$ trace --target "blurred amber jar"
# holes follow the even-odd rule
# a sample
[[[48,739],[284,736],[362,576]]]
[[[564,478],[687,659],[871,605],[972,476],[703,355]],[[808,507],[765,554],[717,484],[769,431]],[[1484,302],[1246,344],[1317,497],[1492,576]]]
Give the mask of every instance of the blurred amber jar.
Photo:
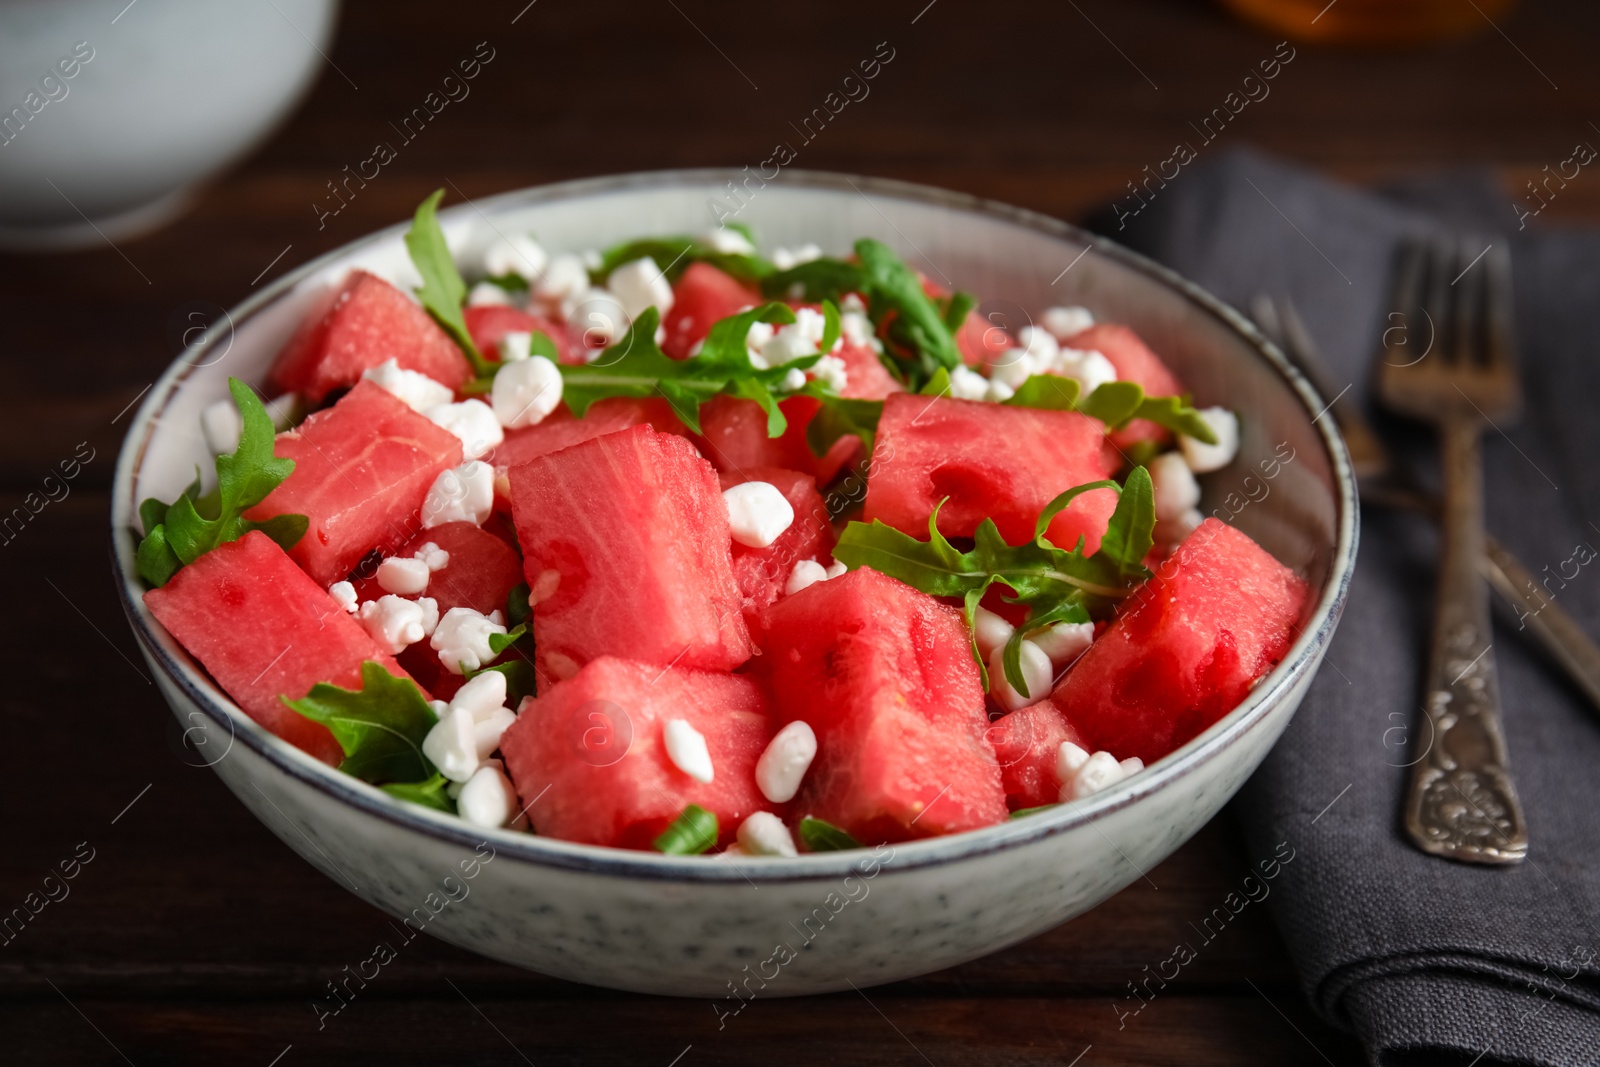
[[[1488,28],[1489,22],[1513,7],[1514,0],[1361,0],[1265,0],[1222,0],[1223,4],[1238,15],[1301,42],[1360,45],[1410,45],[1462,35]]]

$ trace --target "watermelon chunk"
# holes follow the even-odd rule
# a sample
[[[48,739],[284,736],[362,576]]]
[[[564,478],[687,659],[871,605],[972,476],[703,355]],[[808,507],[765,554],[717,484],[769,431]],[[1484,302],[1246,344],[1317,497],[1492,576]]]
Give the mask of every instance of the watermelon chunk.
[[[645,850],[688,804],[695,804],[717,815],[722,845],[731,841],[740,823],[755,810],[772,810],[756,786],[753,769],[773,734],[764,694],[750,677],[602,657],[591,661],[576,675],[525,701],[517,720],[502,737],[500,746],[509,772],[539,834],[573,841]],[[664,747],[663,728],[671,719],[682,719],[704,736],[715,774],[711,783],[700,783],[671,762]]]
[[[470,522],[447,523],[421,531],[390,554],[407,558],[412,557],[424,544],[433,543],[450,554],[449,565],[431,574],[425,596],[435,599],[441,616],[453,607],[468,607],[485,615],[494,610],[505,611],[509,591],[524,580],[522,562],[517,551],[500,538]],[[363,576],[354,583],[358,598],[362,601],[377,599],[386,594],[374,576]]]
[[[613,397],[597,401],[590,406],[582,419],[575,418],[564,405],[538,424],[506,432],[504,441],[495,448],[492,460],[496,467],[506,469],[595,437],[643,424],[649,424],[660,432],[683,434],[688,432],[665,399],[659,397],[641,398]]]
[[[343,760],[343,752],[327,728],[300,715],[282,704],[280,694],[299,700],[319,681],[359,690],[361,663],[375,660],[396,676],[406,675],[394,659],[327,592],[293,562],[277,544],[256,530],[235,542],[223,544],[179,571],[165,586],[147,591],[143,599],[154,616],[252,719],[276,735],[331,766]]]
[[[965,363],[973,367],[984,367],[990,365],[1001,353],[1014,346],[1014,340],[1003,328],[983,318],[975,310],[969,313],[961,328],[956,333],[957,346]]]
[[[556,679],[569,678],[584,664],[603,655],[625,655],[650,664],[729,670],[746,661],[753,649],[741,612],[742,598],[732,568],[728,517],[715,472],[685,439],[643,425],[588,440],[510,469],[512,509],[532,597],[538,667]]]
[[[357,270],[320,299],[276,360],[268,378],[276,392],[298,392],[316,405],[332,390],[359,382],[364,372],[393,357],[401,368],[418,371],[454,389],[471,376],[470,366],[458,348],[421,307],[389,283],[368,272]]]
[[[1149,764],[1196,736],[1235,707],[1287,651],[1309,592],[1307,584],[1236,529],[1209,517],[1186,539],[1153,576],[1129,597],[1115,620],[1080,659],[1052,695],[1053,702],[1089,743],[1082,747],[1107,750],[1120,759],[1137,756]]]
[[[894,393],[906,391],[905,386],[892,376],[875,350],[869,347],[845,342],[833,354],[845,363],[847,374],[845,386],[840,395],[851,398],[874,399],[883,399]]]
[[[779,725],[804,719],[818,735],[818,753],[792,805],[796,816],[809,814],[836,824],[867,844],[962,831],[1002,821],[1007,814],[1000,770],[985,734],[988,724],[983,693],[960,612],[904,584],[869,569],[860,569],[781,599],[765,613],[759,669],[768,679]]]
[[[1060,787],[1056,770],[1057,754],[1061,744],[1069,741],[1083,748],[1084,740],[1050,701],[1042,701],[1004,715],[990,725],[987,736],[999,763],[1008,807],[1014,810],[1058,803]]]
[[[1131,328],[1119,324],[1099,323],[1067,339],[1063,346],[1071,349],[1100,351],[1115,367],[1119,379],[1138,383],[1148,396],[1168,396],[1181,395],[1187,391],[1177,377]],[[1126,449],[1139,441],[1148,440],[1163,443],[1171,440],[1171,432],[1149,420],[1137,419],[1111,434],[1112,443],[1120,449]]]
[[[674,286],[673,305],[663,324],[665,334],[661,347],[666,354],[677,359],[687,358],[694,345],[705,338],[714,323],[764,301],[759,292],[707,263],[695,262],[687,268]]]
[[[754,628],[762,610],[779,598],[796,563],[803,560],[820,560],[830,556],[835,538],[824,503],[811,476],[777,468],[755,467],[743,471],[722,473],[720,481],[724,489],[749,481],[764,481],[777,487],[794,509],[795,521],[770,545],[759,549],[735,543],[731,546],[734,573],[744,600],[744,612],[747,624]]]
[[[776,467],[812,474],[820,485],[825,485],[860,451],[860,440],[852,436],[841,437],[824,457],[815,457],[807,443],[806,428],[821,406],[819,401],[809,396],[790,397],[778,403],[788,422],[785,433],[776,439],[768,436],[766,414],[755,401],[718,394],[700,408],[701,435],[693,438],[699,450],[720,472],[736,472],[757,467]]]
[[[1005,541],[1014,545],[1032,539],[1037,516],[1056,495],[1075,486],[1111,476],[1115,456],[1105,447],[1102,424],[1079,413],[1015,407],[975,401],[896,394],[885,400],[865,496],[864,521],[877,520],[919,538],[927,537],[928,519],[941,499],[949,498],[939,513],[939,529],[946,537],[970,537],[984,518],[993,518]],[[1117,500],[1114,489],[1086,492],[1055,517],[1046,533],[1054,545],[1070,549],[1082,535],[1087,553],[1096,551]]]
[[[465,323],[474,343],[482,354],[491,359],[498,359],[498,343],[508,332],[544,332],[556,346],[559,363],[582,363],[582,354],[577,346],[573,344],[566,326],[560,322],[507,305],[480,305],[463,308]]]
[[[289,512],[308,515],[311,527],[289,554],[323,587],[344,578],[374,547],[389,555],[420,529],[420,510],[436,475],[463,462],[461,441],[371,381],[362,381],[331,408],[311,415],[299,427],[277,435],[275,454],[296,461],[294,472],[246,516],[255,520]]]

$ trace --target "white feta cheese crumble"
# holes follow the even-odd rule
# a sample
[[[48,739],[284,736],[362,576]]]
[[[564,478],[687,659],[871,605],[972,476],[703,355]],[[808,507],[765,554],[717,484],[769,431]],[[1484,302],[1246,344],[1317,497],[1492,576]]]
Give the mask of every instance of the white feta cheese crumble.
[[[1012,624],[1002,617],[980,606],[975,609],[973,624],[974,642],[986,662],[997,648],[1003,647],[1014,631]]]
[[[489,636],[496,634],[503,635],[507,632],[504,624],[466,607],[453,607],[440,619],[431,638],[430,647],[439,654],[440,661],[450,672],[458,675],[476,670],[495,659],[496,655],[489,643]]]
[[[1049,659],[1054,667],[1059,669],[1072,663],[1092,644],[1094,637],[1094,623],[1068,623],[1062,622],[1033,633],[1029,637]]]
[[[364,372],[363,378],[371,381],[401,400],[414,410],[423,412],[427,409],[451,403],[454,394],[450,388],[419,372],[400,368],[396,359],[392,358]]]
[[[420,546],[412,557],[425,562],[431,572],[436,572],[445,568],[449,565],[450,553],[440,547],[437,543],[430,541]]]
[[[754,548],[764,548],[770,545],[790,527],[795,517],[792,506],[780,491],[769,482],[751,481],[731,487],[722,493],[728,511],[732,539],[742,545]]]
[[[398,654],[410,645],[426,638],[423,609],[415,602],[390,594],[360,605],[358,618],[378,643],[392,654]]]
[[[1087,396],[1101,385],[1118,380],[1116,368],[1107,357],[1095,350],[1077,350],[1064,348],[1060,350],[1056,365],[1057,373],[1077,380],[1080,384],[1080,396]]]
[[[794,392],[803,388],[807,381],[805,372],[797,368],[791,368],[778,385],[778,390],[782,392]]]
[[[1085,308],[1080,306],[1058,307],[1050,308],[1043,312],[1040,319],[1041,323],[1058,341],[1063,342],[1094,325],[1094,316]]]
[[[491,392],[493,410],[501,425],[509,430],[539,424],[560,405],[563,393],[563,378],[556,364],[544,356],[534,356],[501,367],[495,376]]]
[[[348,581],[339,581],[328,587],[328,592],[345,611],[354,614],[359,610],[359,603],[357,594],[352,583]]]
[[[483,717],[474,721],[473,733],[478,759],[483,760],[489,758],[500,745],[500,739],[505,732],[516,720],[516,714],[504,707],[492,710]],[[500,673],[491,670],[489,674]]]
[[[791,832],[778,816],[769,812],[759,811],[753,813],[742,822],[737,831],[737,840],[741,851],[748,856],[779,856],[792,857],[798,855]]]
[[[828,577],[825,567],[816,561],[804,560],[795,563],[784,589],[786,595],[793,595],[820,581],[825,581]]]
[[[818,750],[817,739],[813,729],[804,721],[796,720],[784,726],[773,738],[758,759],[754,777],[763,795],[772,803],[785,803],[794,797]]]
[[[809,308],[796,309],[796,322],[779,326],[771,338],[760,345],[759,351],[769,366],[774,366],[817,353],[825,330],[825,319],[823,315]]]
[[[457,811],[461,818],[474,825],[489,828],[502,828],[519,812],[517,795],[514,786],[501,768],[495,764],[485,764],[476,770],[463,786],[457,798]]]
[[[422,612],[422,626],[424,635],[431,637],[437,625],[439,619],[438,604],[434,598],[426,597],[419,597],[414,601]]]
[[[723,226],[703,234],[702,241],[718,252],[735,255],[754,255],[757,249],[742,232],[734,228]]]
[[[430,529],[450,522],[467,521],[481,526],[492,512],[494,495],[494,468],[480,460],[471,460],[455,468],[441,472],[430,488],[422,509],[421,517],[423,526]]]
[[[1021,347],[1030,353],[1039,369],[1049,369],[1054,365],[1060,352],[1059,344],[1054,336],[1043,328],[1031,325],[1022,328],[1018,334],[1018,340]]]
[[[775,248],[772,255],[772,263],[780,270],[787,270],[793,267],[822,257],[823,253],[819,246],[814,243],[807,243],[793,250],[784,247]]]
[[[668,757],[677,768],[698,782],[709,784],[714,780],[714,769],[704,736],[684,719],[670,719],[663,726],[663,740]]]
[[[1020,666],[1023,679],[1029,689],[1026,696],[1016,690],[1006,678],[1004,668],[1004,645],[994,648],[989,657],[990,692],[998,704],[1007,711],[1015,711],[1047,699],[1050,695],[1053,678],[1053,667],[1048,657],[1033,641],[1025,638],[1020,643]]]
[[[965,366],[958,366],[950,371],[951,396],[958,399],[981,401],[987,397],[991,383],[987,378]]]
[[[473,307],[510,305],[512,302],[510,293],[498,285],[487,281],[482,281],[475,284],[468,293],[467,306]]]
[[[426,591],[431,573],[426,562],[415,558],[387,557],[380,562],[376,571],[376,579],[379,586],[388,593],[404,596],[415,596]]]
[[[515,275],[527,280],[539,279],[544,273],[549,260],[548,254],[542,246],[529,235],[518,234],[507,237],[503,236],[491,243],[484,253],[482,263],[484,273],[492,277]]]
[[[1032,351],[1020,348],[1010,348],[999,354],[989,366],[990,381],[1000,383],[1014,390],[1022,385],[1027,379],[1035,374],[1043,373],[1045,368]]]
[[[553,303],[559,303],[570,298],[589,287],[589,273],[580,257],[570,254],[560,254],[549,260],[547,266],[533,290],[538,299]]]
[[[1239,449],[1239,424],[1237,416],[1233,412],[1221,407],[1202,408],[1198,413],[1216,436],[1218,444],[1209,445],[1187,435],[1179,434],[1179,445],[1193,473],[1205,473],[1219,470],[1233,461]]]
[[[1100,751],[1091,754],[1073,742],[1063,742],[1057,752],[1056,769],[1062,803],[1083,798],[1143,769],[1143,762],[1135,758],[1119,762],[1110,752]]]
[[[243,428],[242,417],[233,401],[229,398],[217,401],[205,407],[200,416],[202,434],[211,453],[215,455],[232,454],[238,447]]]
[[[882,352],[882,343],[876,335],[871,321],[863,311],[844,310],[840,317],[841,343],[848,343],[854,347],[871,348],[877,352]],[[844,299],[847,307],[854,294],[850,294]]]
[[[855,312],[865,315],[867,309],[866,304],[859,293],[851,292],[843,295],[839,305],[842,313]]]
[[[493,712],[504,708],[508,693],[505,675],[498,671],[489,671],[478,675],[464,683],[448,703],[449,710],[466,710],[475,722],[483,721]]]
[[[655,306],[663,319],[670,310],[674,301],[673,289],[652,257],[646,256],[620,265],[611,272],[608,281],[608,289],[615,295],[629,319],[637,318],[649,307]]]
[[[1200,487],[1184,457],[1179,452],[1167,452],[1155,457],[1146,466],[1152,481],[1155,515],[1157,520],[1176,520],[1198,505],[1201,494]]]
[[[481,400],[469,399],[458,403],[441,403],[422,410],[422,414],[437,425],[453,434],[462,442],[464,459],[473,460],[489,452],[504,440],[502,427],[492,408]]]
[[[497,347],[502,365],[529,359],[531,355],[532,332],[527,331],[510,331],[502,335]]]
[[[298,404],[298,399],[295,393],[287,393],[265,401],[265,406],[271,419],[275,430],[281,432],[287,429],[296,421],[295,417]]]
[[[810,369],[811,376],[825,384],[836,393],[842,394],[848,386],[848,368],[843,359],[832,355],[823,355]]]
[[[580,330],[586,347],[597,348],[611,344],[626,332],[630,319],[622,304],[616,296],[604,289],[590,288],[582,291],[570,298],[563,306],[569,323]]]
[[[839,561],[835,561],[828,565],[826,573],[829,580],[842,576],[847,573],[849,569],[847,565]]]
[[[424,755],[435,765],[443,776],[453,782],[468,782],[480,764],[473,728],[474,723],[470,714],[463,710],[447,710],[425,736],[421,747]]]
[[[1000,381],[989,381],[985,399],[991,402],[1002,403],[1012,398],[1015,392],[1013,388]]]

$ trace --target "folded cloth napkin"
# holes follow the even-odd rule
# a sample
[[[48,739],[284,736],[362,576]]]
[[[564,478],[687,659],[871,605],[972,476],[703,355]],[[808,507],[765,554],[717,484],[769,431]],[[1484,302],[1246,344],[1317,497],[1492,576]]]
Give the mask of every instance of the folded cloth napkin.
[[[1476,867],[1423,855],[1403,837],[1400,812],[1415,736],[1431,619],[1437,532],[1426,518],[1368,509],[1363,513],[1359,562],[1347,608],[1314,687],[1281,741],[1233,804],[1253,863],[1287,840],[1297,851],[1276,882],[1269,902],[1316,1010],[1359,1036],[1374,1064],[1588,1064],[1600,1062],[1600,807],[1594,790],[1600,761],[1600,717],[1520,627],[1516,615],[1496,605],[1495,642],[1510,762],[1527,814],[1530,856],[1517,868]],[[1540,577],[1555,600],[1596,636],[1600,631],[1600,351],[1600,231],[1518,230],[1519,204],[1480,173],[1363,192],[1252,152],[1234,152],[1197,165],[1159,191],[1136,217],[1123,205],[1095,223],[1102,232],[1162,261],[1242,310],[1262,291],[1292,299],[1339,383],[1366,402],[1369,368],[1387,319],[1396,246],[1405,234],[1466,231],[1511,248],[1526,412],[1518,424],[1491,430],[1485,440],[1488,528]],[[1427,468],[1435,466],[1432,434],[1386,419],[1379,429],[1405,450],[1420,443]]]

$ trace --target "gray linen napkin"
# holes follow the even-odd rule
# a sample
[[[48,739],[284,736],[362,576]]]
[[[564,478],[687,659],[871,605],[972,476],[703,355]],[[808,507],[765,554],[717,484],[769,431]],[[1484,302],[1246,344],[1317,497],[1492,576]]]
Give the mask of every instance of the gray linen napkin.
[[[1477,868],[1425,856],[1404,842],[1399,816],[1428,640],[1437,534],[1425,519],[1368,509],[1364,512],[1359,563],[1347,610],[1313,689],[1283,739],[1233,804],[1253,863],[1287,840],[1298,854],[1278,879],[1269,901],[1314,1006],[1330,1021],[1356,1032],[1374,1064],[1571,1064],[1600,1062],[1600,745],[1600,717],[1498,604],[1495,637],[1511,766],[1525,804],[1531,842],[1529,859],[1518,868]],[[1516,208],[1484,175],[1460,175],[1376,193],[1358,191],[1254,152],[1234,152],[1187,169],[1121,230],[1112,211],[1097,223],[1102,232],[1159,259],[1241,309],[1261,290],[1292,298],[1338,380],[1365,402],[1370,358],[1385,326],[1394,249],[1404,234],[1464,228],[1512,248],[1518,336],[1528,405],[1520,424],[1485,438],[1489,529],[1543,579],[1558,602],[1596,636],[1600,628],[1600,336],[1600,231],[1517,230]],[[1434,471],[1431,435],[1393,420],[1379,420],[1380,430]]]

